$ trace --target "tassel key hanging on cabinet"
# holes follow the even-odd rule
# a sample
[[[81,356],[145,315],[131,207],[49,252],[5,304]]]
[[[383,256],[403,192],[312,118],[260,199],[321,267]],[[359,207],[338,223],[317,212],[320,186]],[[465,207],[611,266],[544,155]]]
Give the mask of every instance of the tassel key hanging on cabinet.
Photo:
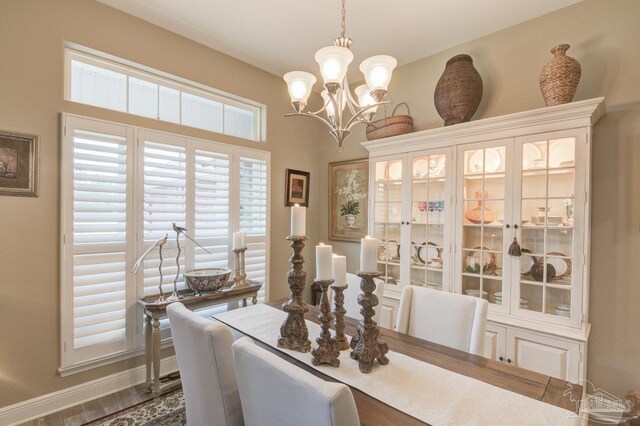
[[[510,246],[508,250],[509,255],[518,257],[521,256],[522,252],[516,236],[514,236],[513,241]],[[517,230],[519,226],[515,225],[514,224],[514,229]]]

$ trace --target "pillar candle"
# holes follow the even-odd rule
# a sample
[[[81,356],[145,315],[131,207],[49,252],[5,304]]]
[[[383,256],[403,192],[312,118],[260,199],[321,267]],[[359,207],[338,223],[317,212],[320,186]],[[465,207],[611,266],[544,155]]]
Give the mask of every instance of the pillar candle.
[[[306,236],[306,207],[302,207],[297,204],[291,207],[291,236]]]
[[[361,247],[360,268],[360,272],[377,272],[377,263],[378,241],[377,239],[367,236],[361,239]]]
[[[333,261],[333,277],[335,286],[346,286],[346,256],[334,254],[332,259]]]
[[[320,243],[320,244],[316,246],[316,280],[329,280],[333,279],[332,260],[332,246]]]
[[[246,233],[244,232],[238,231],[233,233],[233,245],[232,247],[234,250],[246,247]]]

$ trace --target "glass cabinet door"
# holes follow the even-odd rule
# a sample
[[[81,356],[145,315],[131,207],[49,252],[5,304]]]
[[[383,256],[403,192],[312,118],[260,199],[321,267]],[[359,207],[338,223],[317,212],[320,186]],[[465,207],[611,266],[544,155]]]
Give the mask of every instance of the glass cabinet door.
[[[447,149],[416,155],[410,158],[411,172],[411,189],[410,250],[409,254],[410,264],[410,285],[423,286],[433,289],[442,290],[449,290],[448,276],[450,267],[449,258],[449,241],[451,218],[450,192],[451,172],[451,150]]]
[[[509,275],[509,257],[506,253],[512,238],[510,222],[511,214],[511,177],[510,162],[511,148],[506,148],[513,140],[498,142],[492,142],[460,146],[458,153],[458,172],[457,215],[460,226],[458,230],[457,267],[461,285],[460,289],[463,294],[488,299],[492,310],[508,312],[510,300]]]
[[[402,205],[403,158],[374,160],[373,168],[374,180],[374,213],[373,236],[378,239],[378,270],[381,274],[380,278],[388,285],[399,287],[400,273],[400,261]]]
[[[582,209],[575,208],[584,204],[584,180],[576,178],[584,173],[584,161],[576,161],[578,139],[575,135],[561,138],[530,137],[519,139],[516,145],[516,166],[518,170],[515,188],[516,196],[515,209],[521,225],[519,237],[523,255],[517,261],[519,268],[514,273],[514,285],[518,287],[519,300],[515,310],[528,315],[532,312],[557,321],[563,317],[571,318],[576,316],[577,295],[573,294],[580,281],[575,279],[581,268],[574,267],[578,245],[582,246],[582,234],[574,232],[574,224],[582,221]]]

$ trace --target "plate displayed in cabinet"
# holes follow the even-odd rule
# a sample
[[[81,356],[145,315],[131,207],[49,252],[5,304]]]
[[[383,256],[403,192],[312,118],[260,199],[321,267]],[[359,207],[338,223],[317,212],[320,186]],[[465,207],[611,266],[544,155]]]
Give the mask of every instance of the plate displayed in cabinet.
[[[413,177],[416,179],[422,179],[428,177],[429,169],[429,161],[425,158],[419,158],[414,162],[413,171]]]
[[[547,263],[553,266],[556,274],[553,280],[561,280],[571,276],[572,268],[572,263],[570,259],[564,254],[559,252],[549,252],[546,256],[559,256],[557,257],[547,257]]]
[[[531,267],[538,262],[538,258],[532,255],[530,250],[524,248],[520,251],[523,253],[520,258],[520,266],[521,276],[523,277],[527,276],[531,274]],[[525,255],[525,253],[530,255]]]
[[[469,158],[467,166],[467,173],[482,173],[484,163],[484,173],[494,173],[501,169],[503,161],[501,151],[493,148],[486,148],[488,149],[475,151]],[[483,150],[484,152],[484,159],[483,156]]]
[[[401,180],[402,178],[402,162],[398,161],[390,163],[387,171],[387,175],[389,180]]]
[[[423,264],[432,264],[432,258],[441,259],[441,255],[442,249],[437,248],[437,244],[430,242],[423,242],[420,246],[416,247],[416,256],[419,262]],[[441,261],[440,266],[441,268]]]
[[[489,275],[496,275],[497,267],[496,258],[494,253],[489,253],[483,250],[492,250],[489,247],[474,247],[474,251],[469,251],[465,260],[465,271],[471,273],[480,274],[481,270]],[[478,251],[482,249],[481,257]]]

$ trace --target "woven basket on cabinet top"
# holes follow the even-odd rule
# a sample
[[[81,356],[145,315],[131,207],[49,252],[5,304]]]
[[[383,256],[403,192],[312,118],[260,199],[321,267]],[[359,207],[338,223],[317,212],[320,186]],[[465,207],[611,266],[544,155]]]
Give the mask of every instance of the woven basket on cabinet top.
[[[368,141],[409,133],[414,131],[413,118],[409,115],[410,113],[408,105],[403,102],[395,106],[391,117],[387,117],[373,122],[366,126],[366,136]],[[407,109],[407,115],[396,115],[396,110],[403,104]]]

